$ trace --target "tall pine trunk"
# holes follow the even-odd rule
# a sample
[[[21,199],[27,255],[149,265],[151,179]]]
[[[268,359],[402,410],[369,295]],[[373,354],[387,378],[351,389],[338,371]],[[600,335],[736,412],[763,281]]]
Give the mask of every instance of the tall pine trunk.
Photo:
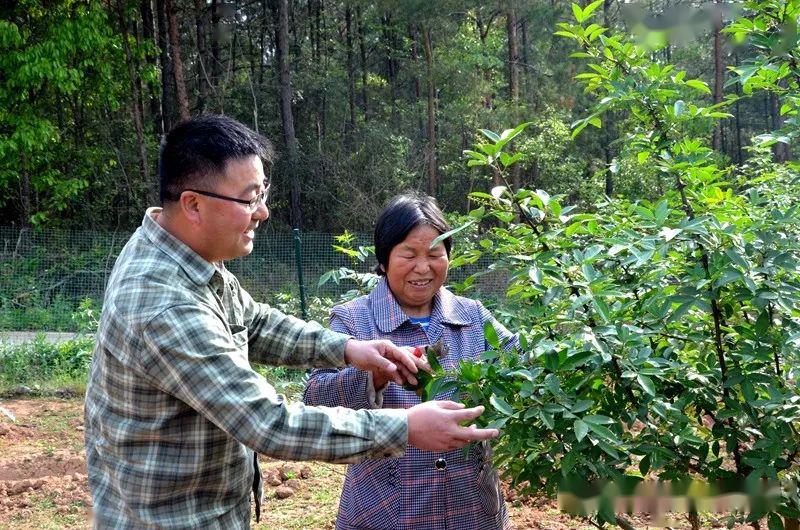
[[[163,129],[161,102],[158,92],[157,83],[152,82],[148,82],[146,86],[150,113],[149,117],[153,124],[153,128],[152,133],[159,139],[163,133]],[[155,22],[152,4],[152,0],[142,0],[140,6],[140,12],[142,20],[142,35],[144,40],[150,43],[157,44],[155,28]],[[158,59],[151,54],[147,54],[145,59],[151,68],[156,69],[158,64]]]
[[[211,0],[210,8],[211,16],[211,73],[210,82],[211,86],[216,87],[219,85],[219,80],[221,69],[220,46],[220,36],[221,32],[220,21],[221,20],[220,5],[221,0]]]
[[[205,0],[195,0],[195,27],[197,46],[197,61],[195,74],[197,78],[198,93],[197,110],[199,114],[204,113],[211,88],[206,67],[206,4]]]
[[[355,78],[353,52],[352,33],[352,11],[349,3],[347,3],[345,9],[345,29],[346,51],[346,62],[348,85],[348,100],[349,118],[346,127],[346,133],[348,137],[356,128],[355,99]]]
[[[359,44],[361,73],[361,97],[362,109],[364,117],[364,121],[367,121],[369,117],[369,111],[367,89],[368,76],[366,58],[366,52],[364,38],[364,24],[360,6],[356,6],[356,18],[357,32]]]
[[[132,103],[131,110],[131,115],[134,125],[139,153],[139,171],[141,180],[146,186],[151,185],[149,174],[149,170],[148,155],[144,136],[143,115],[141,105],[142,100],[137,81],[137,75],[135,61],[130,47],[129,34],[122,0],[116,1],[116,8],[123,44],[123,48],[130,82]],[[151,195],[150,200],[154,199]]]
[[[433,71],[433,63],[434,59],[433,54],[430,28],[428,24],[422,26],[422,33],[426,67],[427,89],[427,124],[428,146],[426,157],[427,189],[428,194],[435,196],[438,190],[437,170],[436,133],[436,89]]]
[[[415,26],[409,26],[409,35],[411,39],[411,58],[414,66],[412,75],[413,105],[413,109],[418,109],[421,96],[421,83],[419,75],[420,70],[419,55],[419,29]],[[425,135],[425,130],[424,119],[420,112],[414,112],[417,116],[418,126],[418,137],[422,139]]]
[[[288,33],[289,21],[289,11],[288,0],[276,0],[277,6],[276,47],[277,48],[279,77],[279,97],[284,140],[287,156],[286,170],[290,179],[290,220],[293,228],[300,228],[302,223],[302,213],[300,199],[300,184],[298,168],[298,146],[295,131],[292,104],[292,90],[291,73],[289,61],[289,37]]]
[[[172,71],[173,65],[171,58],[170,40],[168,34],[168,28],[166,4],[165,0],[156,0],[158,31],[158,45],[160,50],[159,61],[161,65],[161,119],[162,133],[170,130],[173,124],[175,113],[175,102],[174,75]]]
[[[177,11],[174,0],[165,0],[166,4],[168,28],[171,48],[172,52],[173,72],[180,119],[183,121],[190,119],[188,96],[184,79],[181,54],[181,49],[179,37],[179,24],[177,15]]]
[[[723,101],[724,76],[724,66],[722,55],[723,51],[723,47],[721,31],[722,27],[722,19],[721,6],[718,0],[716,2],[717,6],[714,12],[713,39],[714,67],[714,105]],[[717,120],[712,135],[712,146],[715,151],[722,153],[725,147],[723,123],[721,120]]]
[[[385,52],[384,62],[385,66],[385,74],[388,81],[390,103],[391,107],[391,120],[393,125],[397,124],[396,85],[396,70],[394,56],[393,56],[395,48],[394,29],[392,26],[391,15],[387,13],[381,17],[382,30]]]
[[[517,32],[517,20],[515,8],[512,2],[506,14],[508,64],[509,86],[509,93],[512,121],[512,125],[517,126],[519,119],[519,75],[518,64],[519,60]],[[520,165],[515,163],[512,167],[512,180],[515,190],[520,188]]]

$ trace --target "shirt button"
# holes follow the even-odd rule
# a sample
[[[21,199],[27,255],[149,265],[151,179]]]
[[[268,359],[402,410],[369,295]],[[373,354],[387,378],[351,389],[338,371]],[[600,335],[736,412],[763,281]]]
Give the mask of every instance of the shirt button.
[[[447,463],[445,459],[444,458],[440,458],[435,461],[434,465],[436,470],[439,471],[443,471],[446,469]]]

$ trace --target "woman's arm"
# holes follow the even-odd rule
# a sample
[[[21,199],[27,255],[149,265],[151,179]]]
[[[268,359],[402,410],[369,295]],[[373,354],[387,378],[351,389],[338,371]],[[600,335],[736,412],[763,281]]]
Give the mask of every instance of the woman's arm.
[[[335,406],[342,406],[354,409],[370,409],[381,408],[383,403],[383,394],[387,385],[384,381],[378,382],[379,386],[377,390],[371,373],[352,367],[341,369],[315,369],[311,373],[305,389],[303,399],[306,404],[312,405]],[[341,307],[331,314],[330,326],[333,330],[353,336],[358,339],[367,339],[371,337],[359,337],[347,311]]]

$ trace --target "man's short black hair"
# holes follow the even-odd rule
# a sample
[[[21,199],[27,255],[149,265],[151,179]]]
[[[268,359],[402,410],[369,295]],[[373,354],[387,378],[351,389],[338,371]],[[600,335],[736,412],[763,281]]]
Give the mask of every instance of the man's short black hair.
[[[415,227],[422,225],[430,226],[441,234],[449,231],[450,229],[441,211],[433,197],[415,192],[407,192],[393,198],[377,219],[374,234],[374,240],[375,252],[378,264],[375,270],[377,274],[384,276],[388,267],[389,256],[393,248],[402,242]],[[448,237],[443,241],[448,257],[451,249],[452,238]]]
[[[223,175],[228,161],[241,159],[255,155],[259,157],[266,166],[274,160],[274,149],[269,141],[243,124],[231,118],[220,115],[204,115],[179,123],[167,134],[161,144],[158,169],[160,188],[160,200],[162,205],[167,201],[176,201],[184,189],[205,186],[212,187]]]

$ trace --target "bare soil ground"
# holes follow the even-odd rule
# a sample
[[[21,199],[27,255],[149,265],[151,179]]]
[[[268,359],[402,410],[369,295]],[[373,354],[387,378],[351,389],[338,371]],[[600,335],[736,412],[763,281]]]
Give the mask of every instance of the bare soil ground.
[[[83,402],[78,399],[14,399],[0,403],[17,417],[15,423],[0,413],[0,530],[35,530],[89,528],[91,519],[91,498],[88,487],[83,446]],[[345,466],[314,462],[303,464],[283,462],[264,458],[262,464],[266,484],[261,523],[253,526],[258,530],[333,529],[339,494],[345,471]],[[511,518],[517,529],[573,530],[594,528],[584,521],[560,513],[553,501],[542,499],[518,499],[514,492],[506,491]],[[721,518],[703,517],[703,528],[724,528]],[[645,519],[634,517],[631,522],[638,529],[652,528]],[[690,528],[689,522],[672,528]]]

